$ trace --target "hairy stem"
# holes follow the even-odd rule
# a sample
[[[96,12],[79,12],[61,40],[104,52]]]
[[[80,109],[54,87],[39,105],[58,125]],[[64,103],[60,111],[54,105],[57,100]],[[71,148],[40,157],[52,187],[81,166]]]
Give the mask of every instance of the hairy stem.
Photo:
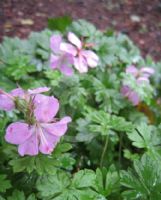
[[[121,162],[122,156],[121,158],[122,148],[122,133],[120,133],[120,137],[119,148],[119,167],[121,170]]]
[[[103,165],[104,159],[106,151],[107,151],[108,141],[108,136],[107,134],[106,138],[103,150],[101,155],[100,166],[101,168]]]

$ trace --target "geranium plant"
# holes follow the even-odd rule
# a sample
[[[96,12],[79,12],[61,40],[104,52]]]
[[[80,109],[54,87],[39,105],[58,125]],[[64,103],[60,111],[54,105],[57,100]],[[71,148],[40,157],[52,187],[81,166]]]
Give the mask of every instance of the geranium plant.
[[[52,31],[48,29],[38,33],[31,33],[28,39],[9,38],[5,37],[0,46],[0,72],[1,76],[0,83],[0,200],[7,200],[122,200],[161,200],[161,128],[160,124],[161,118],[161,89],[160,85],[161,77],[161,63],[156,63],[149,57],[144,59],[140,54],[139,50],[127,36],[106,31],[98,31],[95,26],[83,20],[74,21],[64,25],[60,19],[61,26],[54,26],[59,20],[53,21]],[[50,27],[52,24],[52,20],[50,20]]]

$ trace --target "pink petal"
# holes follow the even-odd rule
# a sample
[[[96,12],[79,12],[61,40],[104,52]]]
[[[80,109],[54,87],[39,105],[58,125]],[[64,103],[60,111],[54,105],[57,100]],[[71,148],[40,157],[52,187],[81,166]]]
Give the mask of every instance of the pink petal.
[[[78,55],[77,54],[77,49],[72,45],[68,43],[61,43],[60,48],[61,51],[71,54],[74,56]]]
[[[132,66],[128,66],[126,69],[126,73],[132,74],[133,76],[137,76],[139,71],[135,66],[131,65]]]
[[[132,91],[130,87],[125,85],[125,87],[124,85],[121,89],[121,94],[126,97],[127,97],[130,102],[134,105],[138,105],[140,101],[140,99],[138,95],[135,91]]]
[[[30,89],[29,88],[28,93],[31,94],[37,94],[46,92],[50,90],[50,88],[48,87],[38,87],[40,88]]]
[[[52,69],[56,69],[59,68],[61,60],[60,62],[60,56],[58,56],[51,54],[50,61],[50,66]]]
[[[148,83],[149,83],[149,79],[146,77],[139,77],[137,80],[137,82],[138,84],[147,82]]]
[[[93,68],[97,66],[98,64],[99,59],[97,55],[92,51],[88,50],[84,50],[83,52],[82,50],[82,55],[85,56],[86,60],[87,60],[87,64],[91,67]]]
[[[63,135],[64,135],[67,130],[68,126],[67,128],[68,123],[70,123],[72,121],[70,117],[64,117],[64,118],[59,121],[59,122],[44,124],[42,124],[42,127],[49,133],[55,136],[59,136],[59,137]]]
[[[29,125],[25,123],[17,122],[10,124],[7,129],[6,131],[5,140],[10,143],[13,144],[21,144],[31,136],[31,133],[29,131]]]
[[[52,96],[53,97],[46,96],[41,94],[37,94],[35,97],[34,101],[35,105],[34,116],[35,114],[36,119],[40,122],[47,122],[51,121],[58,111],[59,109],[59,103],[57,99]]]
[[[62,58],[61,66],[60,67],[60,71],[67,76],[71,76],[73,73],[72,65],[73,63],[73,56],[70,54],[64,54]]]
[[[55,54],[59,53],[60,51],[60,45],[62,41],[62,37],[59,35],[53,35],[50,39],[50,47]]]
[[[71,68],[73,63],[73,56],[70,54],[64,53],[66,54],[63,54],[60,56],[51,55],[50,63],[51,63],[50,65],[52,69],[58,69],[64,74],[68,76],[71,76],[73,73],[73,69]]]
[[[70,32],[68,34],[68,40],[73,44],[80,49],[82,48],[82,42],[80,40],[74,33]]]
[[[60,69],[61,72],[67,76],[72,76],[73,74],[73,69],[72,68],[65,65],[62,65]]]
[[[25,92],[22,88],[17,88],[13,90],[9,93],[13,96],[16,97],[24,98]]]
[[[62,64],[65,64],[72,65],[74,61],[73,62],[74,58],[72,54],[70,54],[66,53],[62,55]]]
[[[121,94],[126,97],[128,96],[129,92],[131,92],[131,88],[130,90],[129,86],[123,85],[125,86],[122,86],[121,90]]]
[[[151,75],[155,73],[155,70],[152,68],[144,67],[140,69],[140,72],[145,73],[149,73],[147,74]]]
[[[18,150],[19,154],[22,156],[27,155],[34,156],[38,154],[39,153],[38,146],[38,134],[35,132],[37,131],[35,127],[31,127],[30,130],[30,134],[31,136],[26,140],[25,141],[25,142],[19,145]]]
[[[74,65],[77,70],[81,73],[84,73],[88,71],[87,62],[82,56],[77,57],[79,58],[74,58]]]
[[[131,91],[131,92],[128,97],[128,98],[132,103],[134,106],[138,105],[140,101],[140,99],[138,95],[135,91]]]
[[[13,100],[4,94],[0,94],[0,109],[6,111],[10,111],[14,109],[15,105]]]
[[[40,140],[40,144],[39,149],[41,153],[46,154],[51,154],[57,143],[59,142],[60,138],[50,134],[43,129],[40,128],[39,130]]]

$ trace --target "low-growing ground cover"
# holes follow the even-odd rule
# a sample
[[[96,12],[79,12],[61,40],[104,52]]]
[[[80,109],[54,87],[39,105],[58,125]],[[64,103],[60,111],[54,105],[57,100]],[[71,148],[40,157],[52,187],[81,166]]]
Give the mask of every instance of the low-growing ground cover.
[[[39,33],[33,32],[28,39],[22,40],[18,38],[5,38],[0,46],[0,72],[1,76],[0,83],[0,163],[0,199],[14,200],[21,199],[33,200],[37,199],[48,200],[80,200],[131,199],[152,200],[161,199],[161,153],[160,149],[161,139],[160,127],[161,113],[160,87],[161,69],[161,63],[155,63],[149,56],[145,59],[141,57],[139,50],[127,36],[107,30],[103,32],[99,31],[91,24],[83,20],[71,22],[68,17],[49,21],[49,28]]]

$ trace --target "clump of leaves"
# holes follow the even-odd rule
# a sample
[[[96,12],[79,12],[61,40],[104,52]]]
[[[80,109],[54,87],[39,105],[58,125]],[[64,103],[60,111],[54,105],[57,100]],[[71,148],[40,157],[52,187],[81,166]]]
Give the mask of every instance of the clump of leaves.
[[[130,200],[134,199],[143,200],[154,200],[161,199],[161,172],[160,165],[161,155],[160,146],[161,142],[160,127],[161,114],[160,97],[161,92],[160,83],[161,78],[160,63],[156,63],[150,58],[143,59],[138,48],[134,44],[127,36],[113,32],[109,30],[103,31],[98,30],[94,25],[84,20],[71,21],[70,17],[65,16],[55,19],[49,19],[48,23],[49,29],[36,33],[31,33],[28,39],[23,40],[16,38],[9,38],[5,37],[3,41],[0,45],[0,88],[4,89],[8,91],[19,85],[27,89],[36,87],[47,86],[51,88],[50,94],[56,96],[60,101],[60,108],[59,117],[67,115],[72,116],[72,121],[68,133],[58,145],[51,155],[40,155],[31,157],[27,156],[23,157],[18,156],[15,146],[6,144],[4,140],[5,128],[10,122],[14,122],[21,118],[20,113],[16,112],[0,113],[0,200],[53,200],[123,200]],[[50,47],[50,37],[55,33],[60,34],[65,37],[69,31],[74,33],[79,36],[82,40],[92,45],[94,51],[99,57],[99,65],[94,69],[90,69],[87,74],[80,74],[75,71],[73,77],[67,77],[63,75],[58,71],[49,69]],[[151,85],[142,84],[139,88],[132,76],[125,74],[126,67],[133,64],[137,64],[137,66],[154,66],[156,73],[153,78]],[[137,106],[133,106],[120,92],[123,83],[128,85],[139,94],[142,102]],[[151,121],[151,114],[155,116]]]

